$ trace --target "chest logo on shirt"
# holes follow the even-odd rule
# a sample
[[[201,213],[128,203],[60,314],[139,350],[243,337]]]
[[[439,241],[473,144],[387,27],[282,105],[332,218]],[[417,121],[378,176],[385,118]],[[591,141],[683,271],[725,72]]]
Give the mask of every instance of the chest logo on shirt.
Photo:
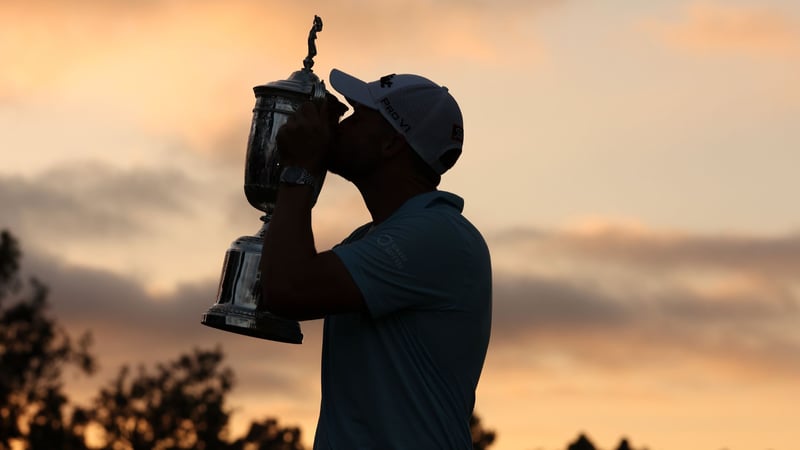
[[[408,259],[404,252],[400,248],[391,236],[387,234],[382,234],[377,237],[376,242],[378,245],[389,257],[393,265],[398,269],[403,269]]]

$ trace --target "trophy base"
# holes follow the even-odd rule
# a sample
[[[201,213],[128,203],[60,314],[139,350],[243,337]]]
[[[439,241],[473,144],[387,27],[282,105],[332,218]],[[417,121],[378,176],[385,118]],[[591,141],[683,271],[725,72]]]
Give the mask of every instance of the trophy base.
[[[303,336],[298,322],[280,317],[266,311],[257,311],[227,304],[216,304],[203,314],[201,323],[207,326],[252,337],[287,343],[301,344]]]

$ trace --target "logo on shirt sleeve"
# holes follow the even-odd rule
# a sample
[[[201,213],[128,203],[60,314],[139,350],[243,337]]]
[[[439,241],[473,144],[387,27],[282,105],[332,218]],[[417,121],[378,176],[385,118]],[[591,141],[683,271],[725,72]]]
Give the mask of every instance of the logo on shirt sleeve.
[[[376,242],[381,249],[385,252],[394,266],[398,269],[403,269],[408,259],[405,254],[395,241],[391,235],[383,233],[377,237]]]

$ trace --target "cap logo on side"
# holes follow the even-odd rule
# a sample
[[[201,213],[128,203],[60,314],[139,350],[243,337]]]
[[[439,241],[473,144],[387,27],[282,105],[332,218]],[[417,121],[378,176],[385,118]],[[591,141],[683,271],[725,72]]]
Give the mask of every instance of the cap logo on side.
[[[385,113],[388,115],[403,132],[408,133],[411,129],[411,125],[403,119],[400,115],[394,108],[391,103],[388,97],[383,97],[380,101],[384,108]]]
[[[452,128],[451,137],[451,139],[455,141],[463,144],[464,136],[464,131],[463,127],[457,124],[454,124]]]
[[[391,87],[393,83],[391,79],[397,75],[395,74],[389,74],[391,75],[386,75],[380,78],[380,87],[382,88]]]

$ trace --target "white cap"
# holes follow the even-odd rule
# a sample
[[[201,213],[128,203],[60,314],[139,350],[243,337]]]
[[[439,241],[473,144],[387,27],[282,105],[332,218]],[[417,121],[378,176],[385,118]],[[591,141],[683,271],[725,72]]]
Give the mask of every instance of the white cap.
[[[369,83],[360,80],[337,69],[332,69],[329,80],[332,86],[348,100],[379,111],[394,128],[403,135],[408,143],[437,174],[442,174],[454,164],[462,150],[464,132],[462,115],[459,106],[446,87],[441,86],[421,76],[406,74],[391,74]]]

